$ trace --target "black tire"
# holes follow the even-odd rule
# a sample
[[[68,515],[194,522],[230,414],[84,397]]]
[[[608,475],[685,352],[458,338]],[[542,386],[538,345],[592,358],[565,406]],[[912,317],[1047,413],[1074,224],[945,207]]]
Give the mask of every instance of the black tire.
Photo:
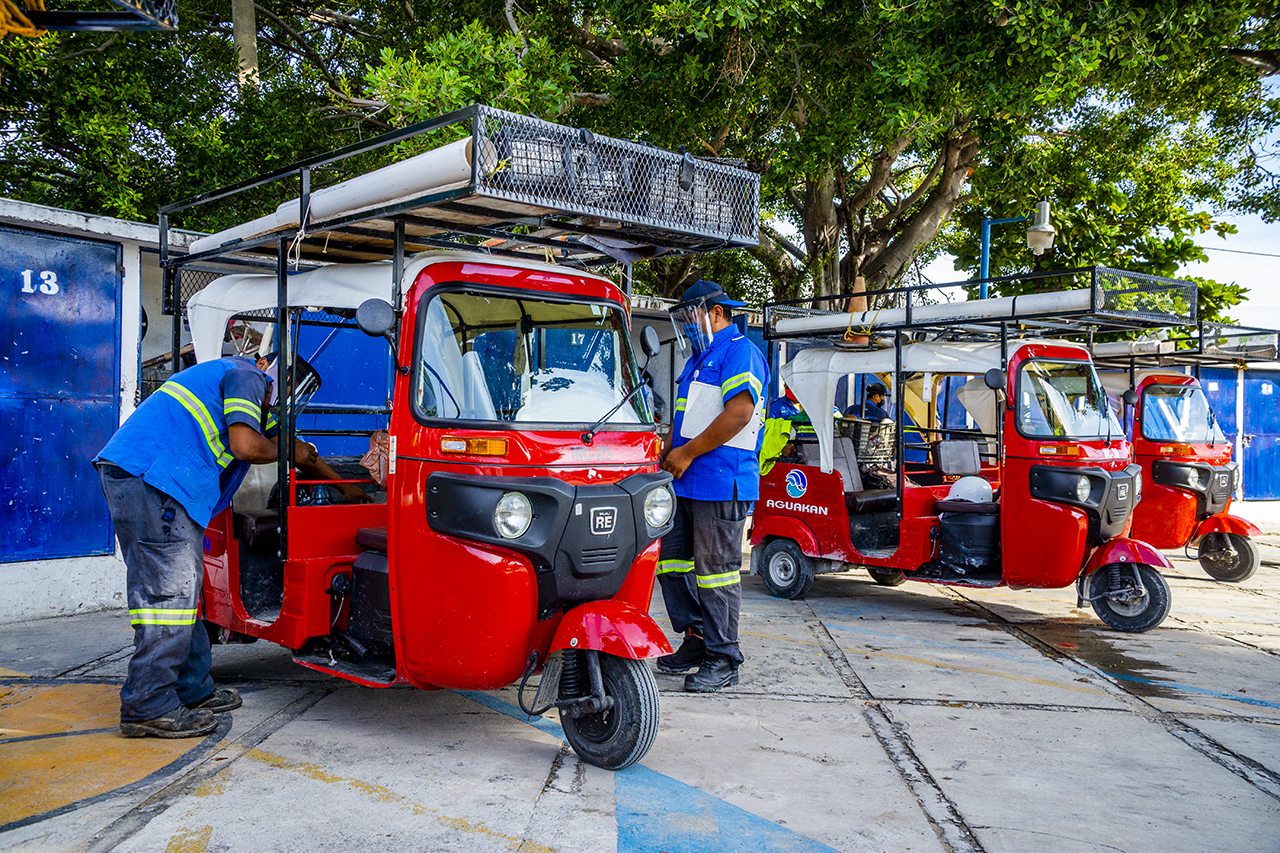
[[[659,697],[655,677],[645,662],[599,653],[599,658],[605,694],[614,700],[614,706],[608,710],[575,718],[562,713],[561,724],[570,745],[584,762],[609,770],[620,770],[643,758],[655,741],[660,720]]]
[[[760,575],[769,594],[775,597],[793,600],[804,596],[811,588],[815,575],[814,563],[803,553],[797,543],[788,539],[773,539],[764,547],[759,564]]]
[[[874,581],[878,584],[891,587],[901,585],[905,580],[903,572],[899,570],[884,569],[868,566],[867,571]]]
[[[1113,590],[1110,566],[1104,566],[1089,576],[1088,595],[1094,610],[1098,617],[1111,628],[1128,633],[1141,633],[1156,628],[1167,616],[1171,603],[1171,593],[1167,582],[1155,568],[1140,564],[1136,567],[1146,594],[1126,600],[1110,598],[1103,593],[1118,591],[1130,591],[1134,589],[1133,564],[1122,564],[1118,567],[1118,578]]]
[[[1258,546],[1248,536],[1218,532],[1209,534],[1202,538],[1198,547],[1198,559],[1204,571],[1216,580],[1227,582],[1241,582],[1251,577],[1260,565],[1260,556]]]

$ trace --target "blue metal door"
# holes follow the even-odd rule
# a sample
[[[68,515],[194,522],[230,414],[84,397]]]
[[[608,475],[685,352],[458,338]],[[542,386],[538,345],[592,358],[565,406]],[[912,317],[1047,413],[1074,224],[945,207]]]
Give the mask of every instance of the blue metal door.
[[[0,562],[113,553],[114,546],[110,519],[91,460],[117,428],[119,415],[120,314],[121,250],[118,245],[0,227],[0,279],[4,288],[0,342],[0,473],[7,493],[0,503]]]
[[[1206,368],[1201,371],[1199,379],[1210,407],[1213,411],[1219,427],[1226,436],[1228,443],[1234,447],[1237,428],[1237,416],[1236,399],[1238,384],[1238,371],[1233,368]]]
[[[1244,375],[1244,417],[1243,432],[1248,445],[1243,448],[1244,476],[1244,494],[1249,500],[1271,500],[1280,498],[1280,371],[1245,370]]]

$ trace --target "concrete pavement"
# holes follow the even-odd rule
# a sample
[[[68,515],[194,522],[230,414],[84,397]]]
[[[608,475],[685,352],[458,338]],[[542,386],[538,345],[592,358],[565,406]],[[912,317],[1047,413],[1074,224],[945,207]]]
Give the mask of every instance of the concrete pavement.
[[[756,578],[744,578],[742,684],[714,696],[684,694],[680,678],[658,675],[664,719],[655,746],[639,766],[614,774],[581,764],[564,743],[555,714],[529,720],[517,709],[513,690],[478,693],[363,688],[295,666],[285,650],[265,644],[214,647],[215,678],[242,690],[246,702],[209,738],[190,741],[125,740],[115,735],[118,690],[132,638],[125,615],[109,613],[0,626],[0,850],[607,851],[654,853],[918,851],[1280,851],[1280,550],[1265,536],[1259,574],[1239,586],[1215,583],[1191,561],[1175,561],[1172,614],[1161,628],[1139,636],[1114,633],[1075,603],[1073,591],[956,590],[917,583],[881,588],[862,573],[820,576],[804,602],[770,599]],[[666,624],[659,596],[652,611]]]

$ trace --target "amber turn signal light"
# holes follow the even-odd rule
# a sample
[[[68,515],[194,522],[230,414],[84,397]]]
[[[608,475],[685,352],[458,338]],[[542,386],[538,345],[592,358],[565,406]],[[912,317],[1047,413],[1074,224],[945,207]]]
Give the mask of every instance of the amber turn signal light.
[[[451,436],[446,436],[441,439],[440,448],[442,453],[449,453],[488,456],[506,456],[508,444],[507,439],[478,438]]]
[[[1081,450],[1078,446],[1068,445],[1044,445],[1039,448],[1039,454],[1047,456],[1060,456],[1077,457],[1081,455]]]

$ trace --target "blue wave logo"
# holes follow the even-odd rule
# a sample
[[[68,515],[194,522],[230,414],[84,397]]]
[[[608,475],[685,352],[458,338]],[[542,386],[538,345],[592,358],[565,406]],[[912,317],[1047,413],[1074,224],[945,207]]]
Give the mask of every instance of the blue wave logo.
[[[791,470],[786,477],[786,490],[788,495],[793,498],[799,498],[803,496],[807,490],[807,480],[803,472],[799,470]]]

